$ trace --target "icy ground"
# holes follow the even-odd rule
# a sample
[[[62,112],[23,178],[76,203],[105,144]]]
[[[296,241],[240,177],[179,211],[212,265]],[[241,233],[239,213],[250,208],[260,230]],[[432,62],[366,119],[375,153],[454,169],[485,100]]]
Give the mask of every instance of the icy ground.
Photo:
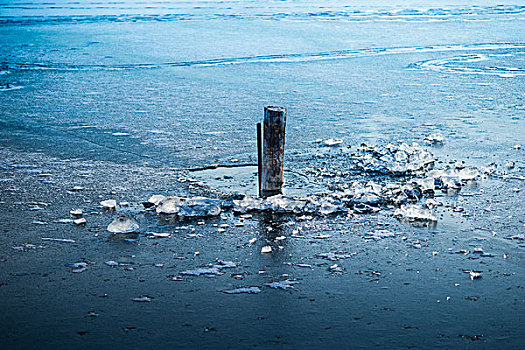
[[[323,339],[337,345],[353,331],[352,342],[363,347],[388,341],[403,347],[417,344],[414,334],[440,346],[466,346],[470,341],[492,346],[505,337],[509,344],[515,342],[520,327],[515,318],[523,306],[523,215],[519,202],[524,168],[503,162],[467,172],[468,164],[452,162],[437,169],[440,161],[432,156],[433,146],[410,147],[425,157],[420,167],[400,173],[400,164],[408,165],[406,157],[385,158],[396,171],[368,171],[379,165],[375,160],[407,145],[383,147],[368,147],[352,155],[337,148],[324,149],[325,155],[348,164],[340,173],[310,171],[308,176],[340,188],[307,197],[274,196],[263,201],[234,192],[229,194],[192,179],[190,172],[106,163],[55,159],[39,154],[2,149],[0,184],[3,195],[0,205],[4,214],[1,287],[9,312],[5,322],[14,325],[9,337],[14,340],[26,334],[45,340],[47,345],[79,344],[74,335],[94,339],[94,345],[107,343],[106,334],[126,344],[129,331],[139,343],[153,336],[160,341],[179,345],[254,344],[267,347],[273,344],[313,344]],[[59,328],[64,337],[40,338],[47,327]],[[297,340],[294,335],[305,332],[316,334],[312,340]],[[152,316],[163,310],[172,310],[161,319]],[[166,321],[178,336],[165,331]],[[490,322],[480,315],[491,314]],[[31,325],[38,324],[38,334]],[[245,340],[235,338],[244,333]]]

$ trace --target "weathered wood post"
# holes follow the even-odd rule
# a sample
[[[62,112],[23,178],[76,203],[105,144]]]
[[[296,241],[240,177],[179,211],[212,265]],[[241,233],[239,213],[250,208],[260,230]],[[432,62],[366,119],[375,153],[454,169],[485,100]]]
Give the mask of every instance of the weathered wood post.
[[[262,167],[263,169],[262,162],[262,128],[261,123],[257,123],[257,139],[258,161],[258,191],[259,197],[262,197]]]
[[[287,112],[285,108],[276,106],[269,106],[264,108],[264,118],[263,125],[264,131],[263,135],[262,158],[262,172],[260,171],[261,182],[260,187],[260,196],[266,197],[282,193],[284,166],[284,156],[285,138],[286,118]]]

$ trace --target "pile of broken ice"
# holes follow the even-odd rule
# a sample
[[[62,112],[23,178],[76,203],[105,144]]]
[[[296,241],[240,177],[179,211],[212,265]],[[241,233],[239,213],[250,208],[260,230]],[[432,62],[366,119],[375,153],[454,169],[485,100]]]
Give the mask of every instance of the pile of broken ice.
[[[183,217],[197,217],[218,216],[221,212],[221,208],[223,205],[223,201],[218,199],[212,199],[203,197],[187,198],[175,196],[171,196],[165,197],[161,195],[153,195],[146,203],[151,204],[150,207],[156,206],[155,207],[156,212],[160,214],[177,215]]]
[[[353,161],[352,166],[356,169],[369,173],[377,173],[395,178],[396,182],[387,182],[383,179],[384,183],[353,181],[341,185],[334,192],[300,197],[291,197],[278,195],[267,198],[258,198],[247,196],[232,200],[213,199],[204,197],[184,198],[185,197],[153,195],[144,205],[159,214],[176,215],[182,218],[192,218],[218,216],[224,210],[233,209],[234,213],[243,214],[250,212],[270,211],[270,212],[302,215],[307,214],[328,215],[341,212],[362,213],[379,211],[383,207],[396,208],[394,216],[411,221],[438,221],[432,209],[440,203],[428,199],[426,205],[417,204],[423,198],[433,198],[436,190],[459,190],[463,186],[485,174],[490,174],[495,170],[495,166],[491,165],[485,169],[467,168],[460,161],[453,167],[442,169],[434,169],[434,158],[431,154],[416,144],[410,145],[404,143],[396,144],[390,143],[381,147],[370,147],[362,144],[360,148],[363,156]],[[402,175],[404,180],[396,180]]]
[[[420,173],[432,168],[435,160],[431,154],[415,143],[411,145],[404,143],[397,144],[389,143],[385,146],[375,147],[368,146],[364,143],[357,149],[365,155],[356,162],[356,167],[365,172],[370,173],[377,173],[396,176],[401,176]]]

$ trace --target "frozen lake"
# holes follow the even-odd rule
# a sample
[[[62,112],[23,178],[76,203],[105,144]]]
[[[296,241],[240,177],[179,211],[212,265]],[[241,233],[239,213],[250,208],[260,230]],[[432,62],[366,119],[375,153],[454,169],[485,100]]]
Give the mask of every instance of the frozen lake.
[[[312,1],[69,1],[1,0],[0,11],[0,149],[4,159],[0,164],[1,211],[0,292],[5,317],[0,328],[9,348],[101,348],[117,343],[140,347],[231,348],[345,348],[386,347],[390,348],[519,347],[525,340],[521,333],[524,311],[524,256],[525,38],[525,5],[519,1]],[[221,220],[179,229],[182,223],[157,221],[138,206],[153,193],[188,195],[201,190],[172,182],[172,171],[220,165],[253,164],[256,160],[256,127],[266,105],[281,105],[288,109],[286,152],[289,184],[302,185],[302,194],[313,188],[333,189],[331,177],[313,186],[311,168],[335,173],[334,167],[349,166],[339,149],[325,148],[319,140],[342,139],[344,149],[356,150],[360,144],[379,145],[397,141],[421,143],[428,133],[441,133],[446,141],[439,147],[426,146],[442,166],[463,160],[468,167],[483,167],[496,162],[498,174],[457,195],[438,198],[445,203],[436,227],[416,227],[395,221],[392,211],[353,219],[319,218],[305,226],[306,240],[292,240],[270,258],[242,248],[252,236],[277,244],[276,237],[291,235],[296,219],[258,217],[234,234],[216,235]],[[139,244],[108,243],[101,240],[111,215],[93,213],[100,195],[133,202],[128,210],[151,230],[169,230],[173,236],[162,247],[143,237]],[[255,194],[253,167],[190,174],[210,187]],[[217,258],[243,262],[245,271],[234,276],[199,277],[179,282],[165,280],[185,270],[213,262]],[[93,212],[86,229],[53,224],[39,226],[31,222],[57,220],[75,206]],[[82,242],[72,248],[10,249],[56,234]],[[360,254],[338,262],[347,272],[336,276],[325,271],[335,262],[318,260],[318,254],[343,250]],[[92,269],[74,276],[63,265],[81,259],[97,262]],[[399,232],[394,239],[372,240],[362,232],[385,228]],[[256,285],[265,290],[259,295],[227,295],[219,291]],[[265,284],[279,278],[302,281],[286,290],[264,289]],[[134,261],[135,271],[125,271],[125,263],[108,273],[104,261],[120,258]],[[50,202],[43,212],[27,210],[28,202]],[[151,303],[131,303],[141,293],[156,296]],[[492,253],[484,256],[460,252],[481,246]],[[484,271],[482,280],[469,280],[468,269]],[[86,194],[70,193],[76,181],[86,188]],[[175,232],[200,235],[177,240]],[[275,223],[279,235],[264,236]],[[233,228],[234,214],[223,219]],[[341,231],[360,232],[348,238]],[[172,258],[186,253],[186,260]],[[165,267],[153,266],[162,259]],[[98,317],[84,316],[93,310]],[[59,305],[62,298],[72,304]]]
[[[21,5],[8,1],[3,3],[0,14],[2,83],[24,88],[2,92],[2,138],[4,143],[66,156],[142,162],[179,167],[209,164],[217,159],[222,162],[233,158],[248,160],[255,154],[254,125],[262,116],[262,107],[269,104],[284,105],[289,111],[287,149],[302,149],[318,138],[339,137],[350,143],[382,139],[420,139],[425,133],[438,129],[447,136],[454,135],[462,152],[479,154],[487,147],[515,145],[523,136],[524,6],[484,1],[476,6],[468,1],[452,6],[443,1],[427,5],[417,2],[402,2],[388,6],[364,1],[349,5],[344,2],[269,1],[211,2],[60,2],[50,3],[26,2]]]

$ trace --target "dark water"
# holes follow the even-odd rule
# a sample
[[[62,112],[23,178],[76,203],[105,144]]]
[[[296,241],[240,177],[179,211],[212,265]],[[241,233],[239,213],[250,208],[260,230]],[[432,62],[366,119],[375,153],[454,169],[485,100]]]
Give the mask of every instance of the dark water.
[[[77,1],[4,1],[0,2],[0,130],[3,211],[0,295],[5,316],[0,327],[8,348],[106,348],[116,343],[135,348],[164,347],[187,348],[365,348],[464,348],[518,348],[524,345],[522,330],[524,310],[523,240],[506,238],[523,233],[524,151],[525,5],[518,1],[397,1],[389,4],[379,1]],[[183,169],[218,164],[254,163],[255,157],[255,124],[261,120],[264,105],[283,105],[288,109],[287,155],[296,170],[322,162],[315,139],[342,138],[345,145],[381,144],[387,141],[421,142],[430,131],[445,135],[445,145],[430,149],[442,163],[463,159],[469,166],[484,166],[495,161],[502,170],[507,162],[515,162],[515,168],[466,191],[464,196],[440,199],[447,204],[435,229],[421,228],[397,222],[389,212],[375,216],[313,220],[304,228],[310,235],[331,234],[331,239],[290,239],[270,257],[259,253],[264,241],[273,242],[278,235],[290,236],[295,218],[256,217],[244,226],[221,236],[209,221],[204,227],[189,222],[204,237],[183,239],[174,233],[179,223],[165,223],[143,213],[138,214],[144,228],[174,232],[170,241],[142,239],[138,245],[107,242],[105,228],[112,215],[93,215],[88,226],[105,239],[70,226],[50,225],[41,230],[30,222],[42,218],[12,202],[53,201],[45,220],[63,218],[73,206],[95,211],[99,195],[139,203],[152,193],[185,192],[172,180],[169,168]],[[175,282],[167,276],[212,262],[217,258],[243,262],[244,281],[226,275]],[[241,286],[255,286],[285,278],[300,279],[294,291],[265,289],[258,295],[226,295],[220,291]],[[54,244],[35,252],[14,252],[10,246],[39,242],[41,236],[75,237],[79,244],[63,249]],[[401,234],[394,240],[366,241],[359,234],[385,226]],[[353,258],[331,263],[315,257],[318,253],[339,250],[360,253]],[[86,272],[72,275],[63,265],[83,258],[97,263]],[[102,263],[120,258],[134,260],[135,270],[111,269]],[[37,173],[52,172],[57,184],[54,193],[24,167]],[[480,245],[495,257],[459,254]],[[91,192],[79,196],[64,192],[79,182]],[[326,269],[336,262],[347,270],[342,276],[331,276]],[[484,270],[484,278],[472,282],[462,270]],[[462,204],[472,216],[454,216],[451,207]],[[151,303],[134,303],[129,300],[142,294],[156,297]],[[252,237],[259,238],[255,249],[238,248]],[[422,250],[410,247],[418,239],[424,242]],[[312,269],[295,266],[301,262],[312,264]],[[185,255],[187,260],[174,260],[173,255]],[[268,225],[279,233],[268,236]],[[166,263],[162,269],[151,265],[158,262]],[[93,309],[99,317],[85,317]]]

